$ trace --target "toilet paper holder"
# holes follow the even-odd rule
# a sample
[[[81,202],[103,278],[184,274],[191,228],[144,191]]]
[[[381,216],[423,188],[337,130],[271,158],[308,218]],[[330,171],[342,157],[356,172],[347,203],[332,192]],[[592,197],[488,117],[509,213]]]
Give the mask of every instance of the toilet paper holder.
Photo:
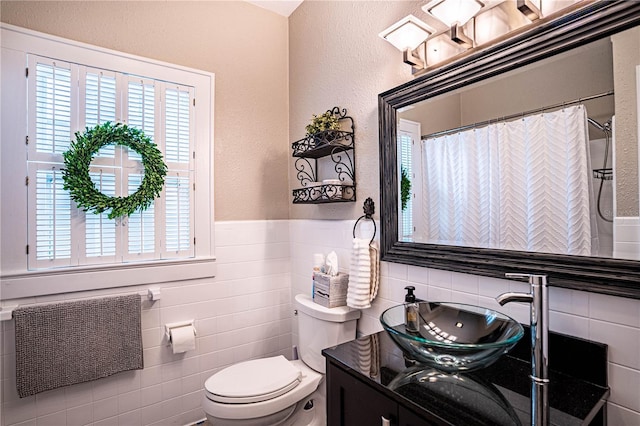
[[[165,334],[167,342],[167,346],[172,344],[171,339],[171,330],[177,328],[188,326],[189,326],[193,328],[194,335],[196,335],[197,334],[196,329],[194,323],[196,322],[192,319],[190,320],[186,320],[184,321],[165,324]]]

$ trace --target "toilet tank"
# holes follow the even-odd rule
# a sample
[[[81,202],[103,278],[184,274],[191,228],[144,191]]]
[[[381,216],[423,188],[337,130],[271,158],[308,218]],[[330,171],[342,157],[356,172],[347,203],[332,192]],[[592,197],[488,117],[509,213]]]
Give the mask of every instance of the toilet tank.
[[[311,297],[305,294],[297,294],[295,298],[295,307],[297,311],[298,331],[298,348],[299,356],[306,365],[319,372],[324,374],[326,369],[325,360],[321,353],[322,349],[330,347],[355,339],[356,335],[356,326],[357,320],[360,316],[360,311],[344,306],[332,308],[327,308],[315,303]]]

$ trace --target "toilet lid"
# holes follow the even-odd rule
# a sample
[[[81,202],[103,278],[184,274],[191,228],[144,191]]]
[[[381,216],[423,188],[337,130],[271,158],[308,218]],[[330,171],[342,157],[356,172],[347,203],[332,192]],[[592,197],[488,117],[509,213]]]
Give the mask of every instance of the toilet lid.
[[[302,381],[302,373],[282,355],[274,357],[252,360],[239,363],[226,368],[210,377],[205,383],[205,389],[209,398],[217,402],[232,403],[247,403],[263,401],[277,397],[296,387]]]

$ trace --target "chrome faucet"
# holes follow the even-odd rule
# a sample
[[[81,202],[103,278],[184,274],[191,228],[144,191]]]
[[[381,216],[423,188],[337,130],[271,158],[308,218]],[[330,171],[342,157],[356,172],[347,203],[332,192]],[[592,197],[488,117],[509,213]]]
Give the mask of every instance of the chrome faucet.
[[[548,321],[549,317],[548,304],[548,294],[547,275],[512,273],[505,273],[506,278],[529,279],[531,293],[506,292],[498,296],[495,300],[502,306],[510,302],[526,302],[530,304],[531,361],[531,426],[549,426],[548,389]]]

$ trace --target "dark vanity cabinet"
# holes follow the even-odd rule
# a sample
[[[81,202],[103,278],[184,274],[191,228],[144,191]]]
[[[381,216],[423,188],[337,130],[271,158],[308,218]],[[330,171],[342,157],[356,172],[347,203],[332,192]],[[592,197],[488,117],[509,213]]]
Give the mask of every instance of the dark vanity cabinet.
[[[397,424],[397,403],[357,378],[334,365],[330,363],[327,375],[327,385],[331,392],[327,395],[328,425],[344,426],[364,424],[369,425],[379,425],[384,424],[385,419],[392,424]]]
[[[399,423],[400,426],[420,426],[433,425],[442,424],[432,420],[428,420],[400,405],[398,406],[399,418],[400,422]]]
[[[400,426],[425,426],[444,425],[449,423],[442,422],[424,413],[420,415],[415,413],[403,405],[399,404],[397,400],[363,381],[351,372],[346,371],[335,364],[329,363],[327,371],[327,389],[331,390],[327,395],[327,425],[334,426],[359,426],[363,425]]]
[[[523,338],[511,351],[489,367],[462,374],[447,374],[416,363],[406,358],[384,331],[322,350],[326,359],[327,426],[431,426],[435,425],[464,426],[528,426],[530,422],[530,339]],[[551,426],[606,426],[606,401],[610,392],[607,383],[607,345],[550,332],[549,338],[550,350],[550,373],[549,396]],[[575,354],[580,354],[581,363],[575,363]]]

